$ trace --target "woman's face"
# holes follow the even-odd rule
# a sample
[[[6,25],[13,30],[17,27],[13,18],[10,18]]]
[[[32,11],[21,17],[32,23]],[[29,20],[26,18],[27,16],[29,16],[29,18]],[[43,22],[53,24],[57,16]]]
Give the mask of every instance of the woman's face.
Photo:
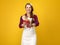
[[[32,5],[26,5],[26,9],[25,7],[27,13],[31,13],[31,9],[32,11],[31,6]]]

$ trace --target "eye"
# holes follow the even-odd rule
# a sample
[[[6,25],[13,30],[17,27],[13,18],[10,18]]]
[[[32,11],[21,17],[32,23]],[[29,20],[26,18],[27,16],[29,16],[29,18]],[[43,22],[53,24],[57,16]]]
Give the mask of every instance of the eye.
[[[29,8],[31,8],[30,6]]]
[[[28,8],[27,6],[26,8]]]

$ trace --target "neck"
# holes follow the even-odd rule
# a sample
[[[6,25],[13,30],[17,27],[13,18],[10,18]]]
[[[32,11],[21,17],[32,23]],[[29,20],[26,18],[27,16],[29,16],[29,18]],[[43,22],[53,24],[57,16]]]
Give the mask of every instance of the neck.
[[[30,17],[30,13],[27,13],[27,16]]]

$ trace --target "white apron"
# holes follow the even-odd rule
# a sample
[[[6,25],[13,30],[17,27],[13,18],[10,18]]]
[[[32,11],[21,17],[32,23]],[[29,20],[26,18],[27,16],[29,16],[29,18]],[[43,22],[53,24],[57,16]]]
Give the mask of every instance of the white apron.
[[[23,31],[22,36],[21,45],[36,45],[36,36],[35,27],[30,27],[32,28],[25,27]],[[29,18],[28,17],[28,19],[29,19]],[[30,19],[30,21],[31,21],[31,20]]]

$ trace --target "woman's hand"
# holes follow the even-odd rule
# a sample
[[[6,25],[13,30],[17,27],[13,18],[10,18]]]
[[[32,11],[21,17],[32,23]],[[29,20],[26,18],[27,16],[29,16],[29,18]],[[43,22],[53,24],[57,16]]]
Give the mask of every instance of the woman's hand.
[[[32,26],[35,26],[35,23],[33,23]]]
[[[26,24],[24,21],[22,25],[24,27]]]

